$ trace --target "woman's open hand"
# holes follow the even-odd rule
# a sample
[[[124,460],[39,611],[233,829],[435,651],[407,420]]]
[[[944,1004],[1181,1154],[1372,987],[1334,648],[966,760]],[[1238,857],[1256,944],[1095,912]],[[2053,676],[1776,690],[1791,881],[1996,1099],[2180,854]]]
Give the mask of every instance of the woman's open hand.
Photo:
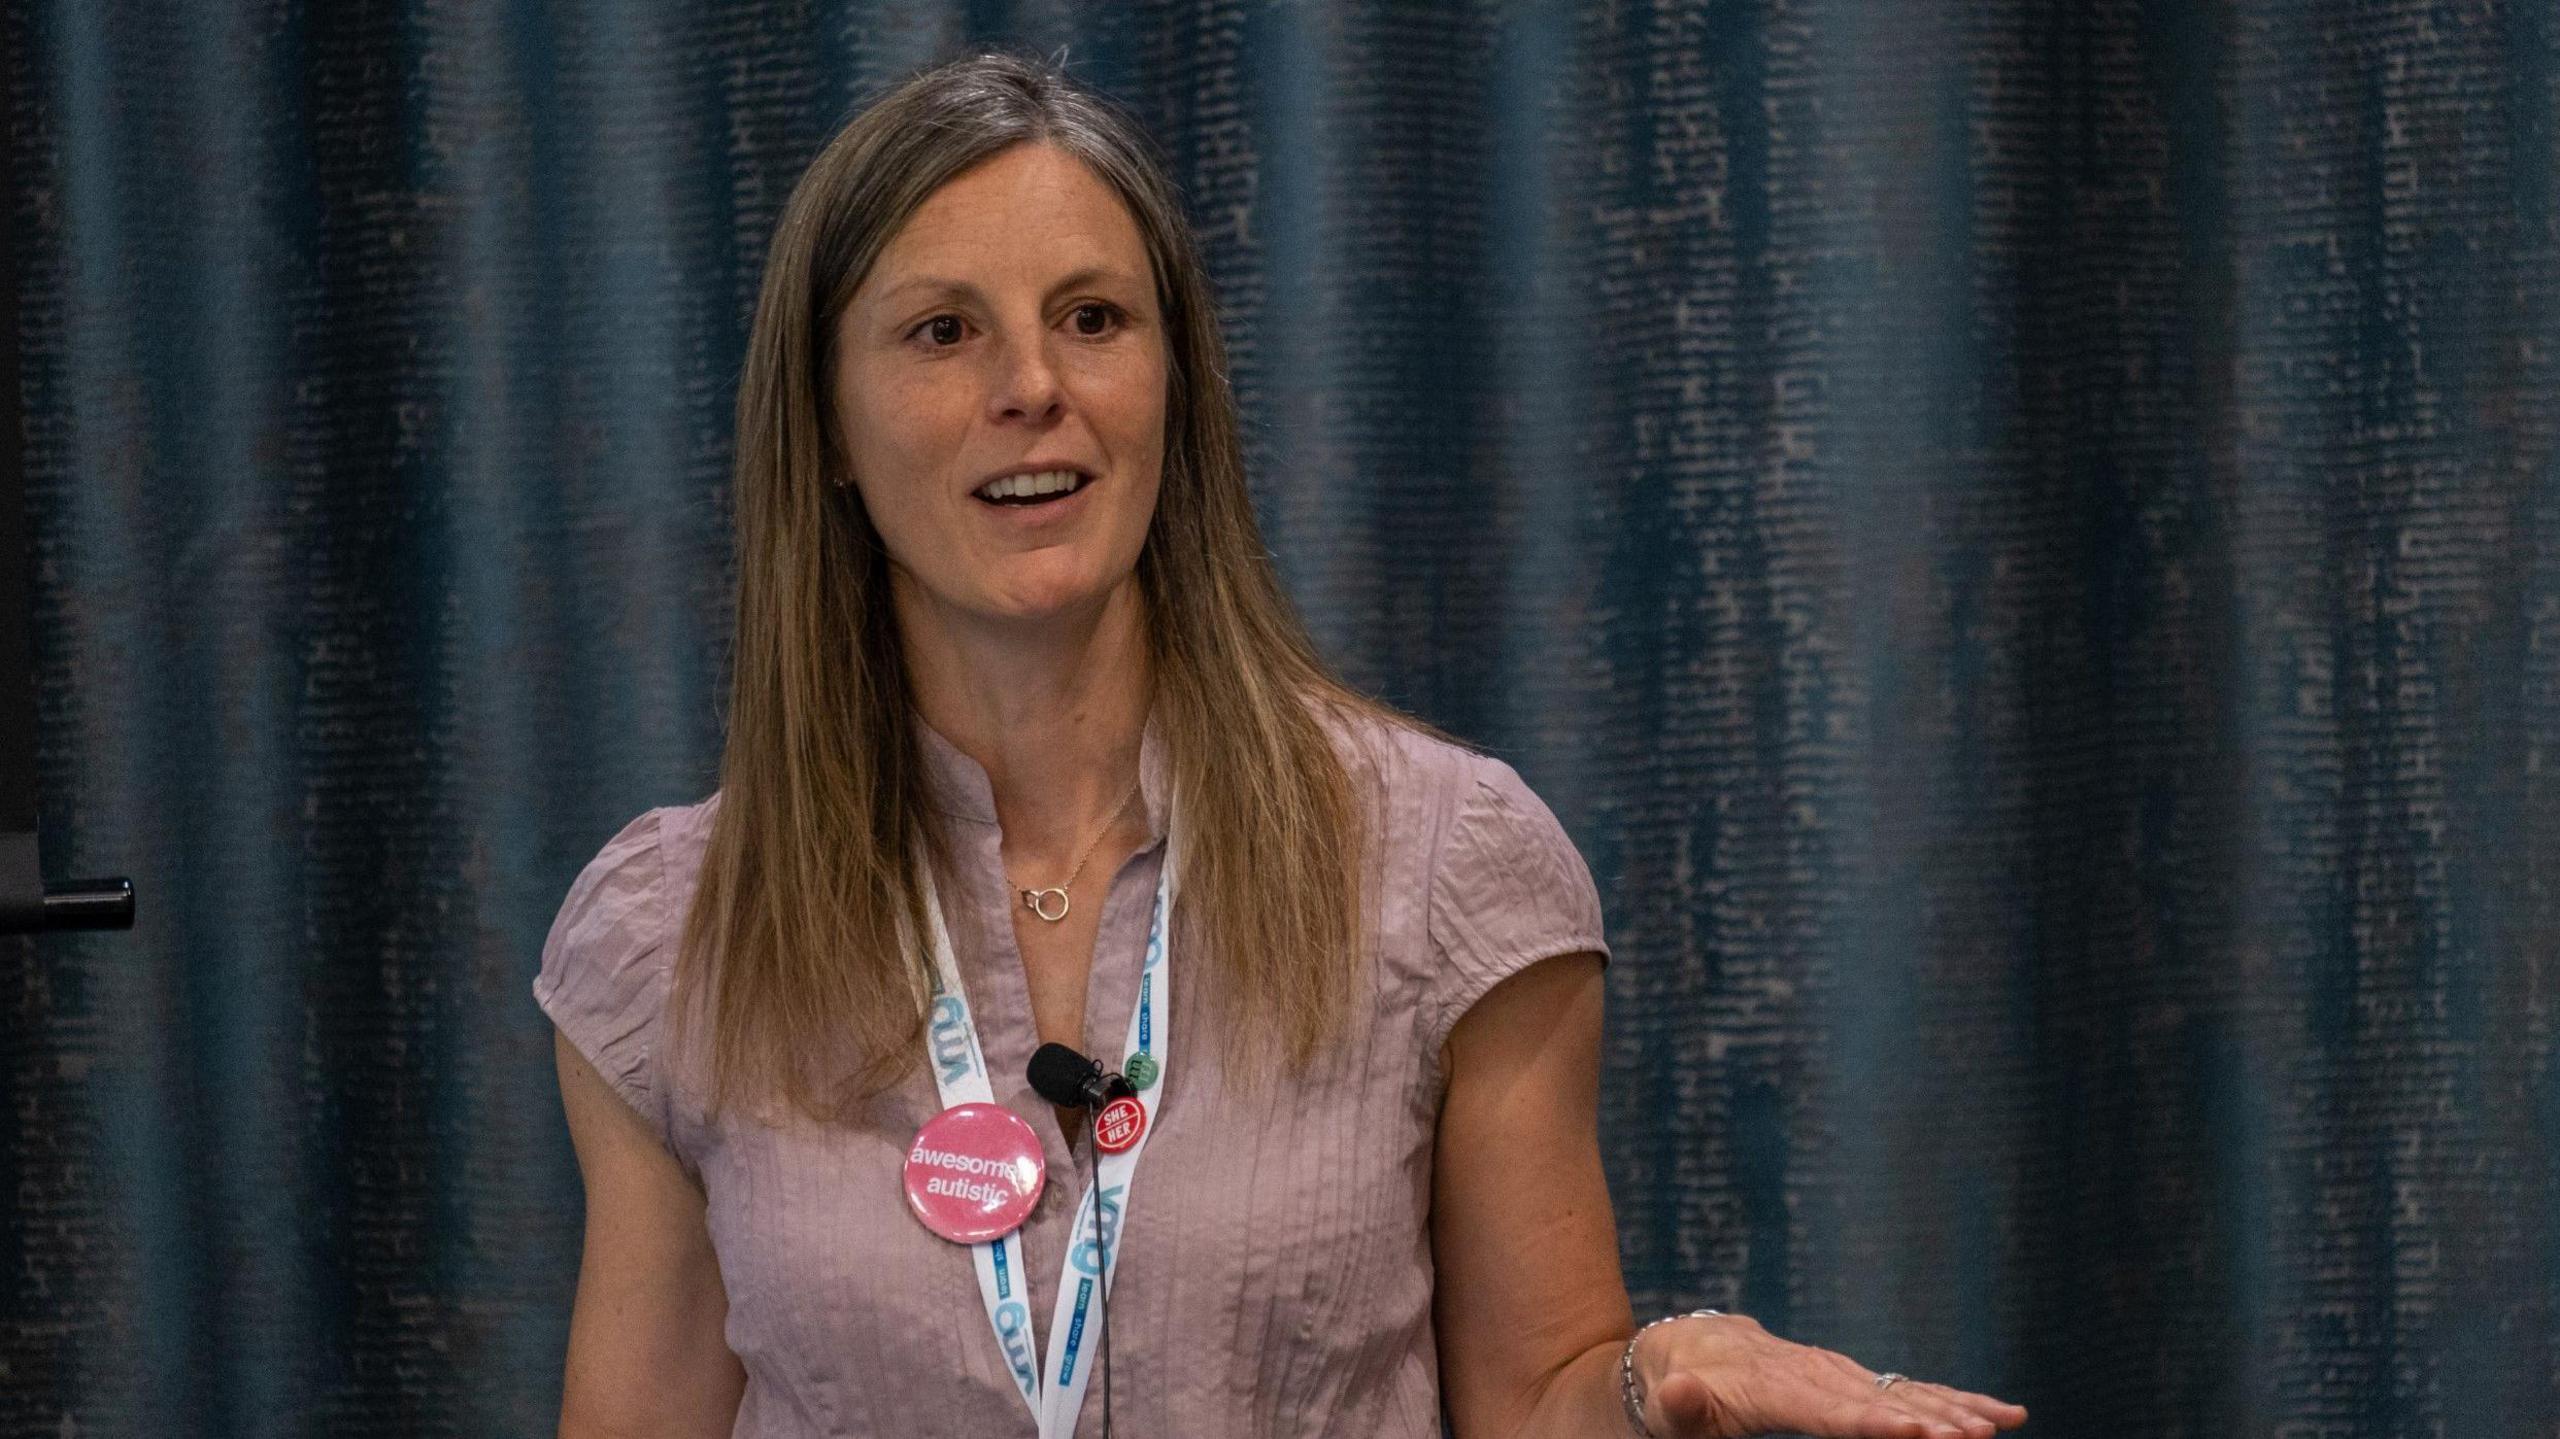
[[[1987,1396],[1907,1379],[1878,1390],[1875,1374],[1841,1353],[1783,1340],[1746,1315],[1715,1315],[1660,1324],[1641,1337],[1636,1358],[1645,1422],[1657,1439],[1736,1439],[1770,1433],[1797,1433],[1827,1439],[1983,1439],[2025,1423],[2026,1409]]]

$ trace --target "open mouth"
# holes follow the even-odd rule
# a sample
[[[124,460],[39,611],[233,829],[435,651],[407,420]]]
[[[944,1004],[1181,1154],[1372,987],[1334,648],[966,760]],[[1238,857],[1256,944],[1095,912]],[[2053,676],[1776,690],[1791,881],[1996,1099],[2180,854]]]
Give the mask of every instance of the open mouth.
[[[985,503],[1012,508],[1032,508],[1058,502],[1093,484],[1092,477],[1076,470],[1061,469],[1037,473],[1009,476],[988,483],[973,491],[974,497]]]

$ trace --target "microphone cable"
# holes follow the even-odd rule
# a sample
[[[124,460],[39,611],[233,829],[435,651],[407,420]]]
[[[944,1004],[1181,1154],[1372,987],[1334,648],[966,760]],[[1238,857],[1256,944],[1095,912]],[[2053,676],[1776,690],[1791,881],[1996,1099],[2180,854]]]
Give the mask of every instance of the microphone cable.
[[[1109,1330],[1109,1284],[1112,1266],[1110,1248],[1104,1244],[1102,1217],[1103,1195],[1098,1182],[1098,1108],[1089,1107],[1085,1158],[1088,1177],[1088,1190],[1093,1196],[1093,1228],[1097,1250],[1101,1363],[1104,1397],[1103,1439],[1110,1439],[1112,1420],[1111,1348]]]
[[[1109,1331],[1109,1287],[1115,1243],[1106,1241],[1103,1219],[1104,1197],[1099,1185],[1099,1116],[1103,1107],[1117,1098],[1134,1098],[1135,1091],[1126,1078],[1062,1043],[1048,1042],[1036,1049],[1026,1069],[1026,1079],[1037,1095],[1060,1107],[1078,1109],[1087,1114],[1085,1160],[1093,1211],[1092,1228],[1097,1255],[1094,1281],[1101,1291],[1098,1321],[1104,1396],[1104,1436],[1109,1436],[1112,1420],[1112,1354]],[[1049,1339],[1053,1346],[1066,1342],[1054,1332]]]

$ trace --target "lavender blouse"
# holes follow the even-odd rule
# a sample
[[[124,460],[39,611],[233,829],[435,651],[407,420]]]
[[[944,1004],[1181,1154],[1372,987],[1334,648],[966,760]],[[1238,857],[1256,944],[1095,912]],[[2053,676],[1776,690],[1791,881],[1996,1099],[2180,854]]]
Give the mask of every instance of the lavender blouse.
[[[1385,816],[1381,905],[1363,1003],[1344,1038],[1285,1096],[1250,1102],[1225,1084],[1179,913],[1172,936],[1174,1053],[1153,1134],[1132,1185],[1109,1312],[1113,1426],[1122,1433],[1174,1436],[1349,1436],[1436,1439],[1442,1433],[1427,1223],[1444,1038],[1466,1008],[1500,980],[1547,956],[1605,949],[1593,880],[1560,826],[1509,765],[1404,730],[1364,723],[1334,737]],[[901,1201],[904,1149],[939,1101],[923,1064],[854,1125],[772,1124],[735,1111],[708,1120],[693,1081],[662,1064],[660,1037],[672,961],[719,795],[646,812],[615,835],[575,880],[547,939],[533,991],[542,1008],[699,1181],[729,1304],[725,1336],[748,1376],[734,1436],[1033,1435],[1037,1427],[1008,1374],[982,1305],[968,1252],[922,1229]],[[933,803],[952,843],[936,884],[998,1098],[1041,1135],[1051,1178],[1023,1234],[1039,1353],[1049,1355],[1048,1317],[1083,1166],[1022,1076],[1036,1039],[985,771],[929,727],[924,733]],[[1152,723],[1141,741],[1141,791],[1153,838],[1111,878],[1091,969],[1082,1048],[1117,1068],[1164,844],[1167,761]],[[1075,1433],[1100,1435],[1104,1392],[1096,1374]]]

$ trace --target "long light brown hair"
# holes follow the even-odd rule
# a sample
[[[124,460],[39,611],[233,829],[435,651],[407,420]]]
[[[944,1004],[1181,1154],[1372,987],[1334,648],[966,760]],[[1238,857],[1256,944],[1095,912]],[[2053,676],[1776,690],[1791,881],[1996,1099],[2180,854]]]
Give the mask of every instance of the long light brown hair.
[[[1041,60],[981,53],[918,73],[864,109],[831,139],[792,192],[769,251],[737,403],[735,488],[738,585],[732,687],[717,813],[676,964],[679,1029],[706,1044],[710,1103],[777,1101],[824,1121],[919,1066],[931,962],[911,936],[927,933],[916,869],[937,839],[925,805],[923,762],[891,605],[888,556],[846,473],[831,408],[834,324],[887,242],[932,192],[968,168],[1015,145],[1044,141],[1079,157],[1130,209],[1150,256],[1169,349],[1166,440],[1158,503],[1137,566],[1160,726],[1183,836],[1182,958],[1217,994],[1227,1061],[1245,1085],[1308,1061],[1338,1029],[1357,990],[1372,832],[1357,785],[1319,718],[1325,712],[1433,730],[1347,688],[1324,665],[1280,586],[1254,519],[1212,294],[1177,194],[1140,127],[1121,110]]]

